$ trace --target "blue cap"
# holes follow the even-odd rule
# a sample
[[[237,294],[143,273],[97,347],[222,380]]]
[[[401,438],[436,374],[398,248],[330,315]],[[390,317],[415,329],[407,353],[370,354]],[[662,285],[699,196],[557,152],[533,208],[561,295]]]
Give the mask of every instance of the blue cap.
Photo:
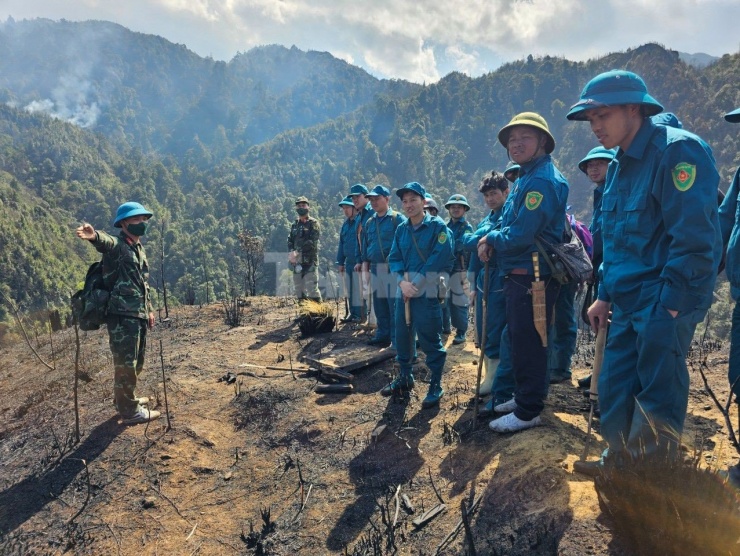
[[[137,202],[126,202],[118,207],[115,219],[113,223],[114,227],[121,228],[121,222],[126,219],[132,217],[142,215],[148,216],[150,218],[154,215],[144,207],[144,206]]]
[[[587,155],[578,163],[578,167],[583,173],[587,173],[586,167],[588,162],[592,160],[596,160],[600,159],[610,161],[613,159],[616,154],[616,150],[612,149],[607,149],[603,147],[595,147],[589,151]]]
[[[683,128],[682,122],[678,119],[676,115],[670,112],[662,112],[664,113],[657,114],[651,117],[652,122],[657,125],[659,125],[681,129]]]
[[[427,198],[427,194],[425,189],[420,183],[416,182],[411,182],[406,184],[402,187],[397,190],[396,193],[399,198],[403,199],[404,193],[411,191],[423,198]]]
[[[740,123],[740,108],[738,108],[728,113],[724,116],[725,120],[732,123]]]
[[[504,172],[504,177],[511,183],[515,182],[518,176],[520,169],[520,165],[512,161],[509,161]]]
[[[582,91],[578,102],[572,106],[566,116],[570,120],[586,120],[586,111],[597,108],[631,104],[637,104],[645,107],[649,116],[657,114],[663,111],[663,106],[656,100],[648,94],[646,85],[642,78],[635,73],[623,70],[612,70],[598,75],[589,81]]]
[[[447,210],[451,205],[456,204],[461,205],[465,207],[466,211],[470,210],[470,206],[467,201],[466,197],[460,194],[454,194],[449,197],[448,201],[444,205]]]
[[[349,195],[345,197],[338,203],[338,206],[349,206],[354,207],[354,205],[350,196]]]
[[[357,195],[364,194],[362,195],[367,195],[369,191],[368,190],[366,186],[362,184],[355,184],[351,186],[351,187],[349,195],[351,197]]]
[[[370,197],[379,196],[390,197],[391,193],[389,189],[382,185],[376,185],[366,196]]]

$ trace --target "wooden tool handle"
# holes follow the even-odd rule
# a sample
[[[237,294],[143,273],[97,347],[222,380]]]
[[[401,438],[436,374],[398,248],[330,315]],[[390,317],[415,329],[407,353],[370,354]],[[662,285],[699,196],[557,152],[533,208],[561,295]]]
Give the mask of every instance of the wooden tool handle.
[[[595,345],[595,351],[593,369],[589,394],[590,399],[594,400],[598,400],[598,382],[603,362],[608,328],[605,327],[598,329]]]
[[[539,256],[537,252],[536,251],[532,253],[532,259],[534,271],[534,275],[535,281],[539,281],[540,279],[539,260]]]
[[[410,300],[408,299],[404,299],[405,311],[405,319],[407,326],[411,326],[411,321]],[[404,279],[406,282],[410,281],[409,278],[409,274],[405,272]]]

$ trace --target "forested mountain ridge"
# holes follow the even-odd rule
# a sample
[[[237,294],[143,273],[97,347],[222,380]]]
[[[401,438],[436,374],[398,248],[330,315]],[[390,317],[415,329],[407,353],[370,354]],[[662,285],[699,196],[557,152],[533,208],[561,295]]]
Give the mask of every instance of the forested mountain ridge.
[[[180,156],[203,143],[218,158],[268,139],[285,130],[313,125],[351,111],[373,99],[376,94],[405,95],[419,89],[418,85],[392,80],[378,80],[363,70],[325,53],[307,52],[275,45],[256,48],[236,56],[228,63],[200,57],[181,45],[175,45],[160,37],[133,32],[117,24],[99,21],[71,22],[36,19],[17,22],[10,20],[0,24],[0,100],[31,110],[44,112],[102,133],[118,143]]]
[[[571,183],[570,201],[576,213],[587,219],[591,187],[575,164],[596,143],[586,123],[568,122],[564,116],[586,82],[598,72],[613,68],[632,69],[643,76],[655,97],[713,146],[725,188],[740,159],[740,130],[722,121],[721,114],[740,105],[740,54],[727,55],[703,69],[685,65],[676,53],[652,44],[580,63],[548,56],[517,61],[476,79],[454,72],[437,83],[421,87],[398,81],[381,82],[326,53],[307,53],[276,46],[257,48],[226,63],[200,58],[183,47],[104,22],[73,23],[38,21],[0,24],[0,215],[3,227],[0,242],[0,289],[28,311],[62,305],[96,255],[90,247],[73,238],[72,229],[83,219],[107,230],[117,204],[132,199],[143,201],[157,215],[147,241],[153,284],[161,289],[164,252],[164,281],[178,302],[201,302],[218,298],[234,288],[240,264],[238,233],[245,229],[264,240],[265,251],[284,252],[295,196],[306,194],[322,224],[322,272],[333,263],[341,214],[336,204],[352,183],[385,183],[395,188],[411,180],[421,181],[442,203],[452,191],[466,194],[474,207],[468,217],[475,222],[484,214],[476,188],[483,174],[505,167],[506,153],[495,136],[516,112],[533,109],[547,118],[557,143],[553,158]],[[117,91],[113,94],[78,96],[54,92],[84,51],[105,61],[86,73],[88,91]],[[23,60],[8,50],[28,24],[35,31],[23,40]],[[31,103],[65,98],[44,109]],[[262,284],[269,293],[277,280]],[[9,317],[0,303],[0,321]],[[85,44],[86,29],[93,38]],[[44,56],[53,49],[52,61]]]

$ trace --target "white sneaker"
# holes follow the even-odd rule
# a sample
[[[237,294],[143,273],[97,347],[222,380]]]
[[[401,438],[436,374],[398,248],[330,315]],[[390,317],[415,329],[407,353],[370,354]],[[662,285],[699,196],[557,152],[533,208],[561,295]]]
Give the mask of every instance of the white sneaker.
[[[516,403],[515,398],[508,401],[494,406],[494,411],[500,413],[510,413],[514,411],[517,407]]]
[[[515,413],[510,413],[506,415],[490,422],[488,427],[495,432],[504,433],[509,433],[516,432],[541,425],[542,423],[539,415],[528,421],[522,420],[516,417]]]
[[[495,376],[499,363],[499,358],[494,358],[484,357],[485,375],[480,385],[479,392],[480,396],[485,396],[491,393]]]
[[[129,417],[123,418],[122,422],[127,425],[138,424],[148,422],[156,419],[160,417],[160,412],[155,410],[151,410],[140,406],[136,413]]]

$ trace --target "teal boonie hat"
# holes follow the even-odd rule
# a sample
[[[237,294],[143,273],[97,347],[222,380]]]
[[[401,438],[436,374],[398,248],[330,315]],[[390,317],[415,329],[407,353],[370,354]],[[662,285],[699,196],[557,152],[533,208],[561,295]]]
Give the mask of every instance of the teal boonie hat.
[[[351,186],[351,187],[349,195],[350,197],[362,194],[363,195],[367,195],[369,191],[368,190],[366,186],[362,184],[355,184]]]
[[[422,197],[423,199],[427,197],[427,194],[425,189],[420,183],[416,182],[409,182],[402,187],[397,190],[396,193],[399,198],[403,199],[403,196],[406,192],[411,191],[416,194]]]
[[[151,218],[154,215],[141,204],[137,202],[126,202],[118,207],[115,219],[113,223],[114,227],[121,228],[121,222],[128,218],[141,215],[147,216]]]
[[[370,197],[379,196],[390,197],[391,192],[388,188],[382,185],[377,185],[365,196]]]
[[[663,112],[663,106],[648,93],[646,85],[642,78],[635,73],[623,70],[612,70],[598,75],[589,81],[582,91],[578,102],[572,106],[566,116],[570,120],[586,120],[586,111],[596,108],[632,104],[638,104],[646,107],[648,117]]]
[[[505,169],[504,173],[504,177],[511,183],[515,182],[518,176],[520,169],[520,165],[512,161],[509,161]]]
[[[611,161],[616,154],[616,150],[612,149],[607,149],[603,147],[595,147],[589,151],[587,155],[578,163],[578,167],[583,173],[587,173],[586,167],[588,162],[592,160],[599,160],[597,159],[607,160]]]
[[[739,123],[740,121],[740,108],[738,108],[724,115],[725,120],[732,123]]]
[[[455,204],[461,205],[465,207],[466,211],[470,210],[470,206],[467,201],[466,197],[460,194],[453,194],[444,205],[446,209],[449,209],[449,206]]]
[[[338,206],[349,206],[354,207],[354,205],[350,196],[349,195],[345,197],[338,203]]]

